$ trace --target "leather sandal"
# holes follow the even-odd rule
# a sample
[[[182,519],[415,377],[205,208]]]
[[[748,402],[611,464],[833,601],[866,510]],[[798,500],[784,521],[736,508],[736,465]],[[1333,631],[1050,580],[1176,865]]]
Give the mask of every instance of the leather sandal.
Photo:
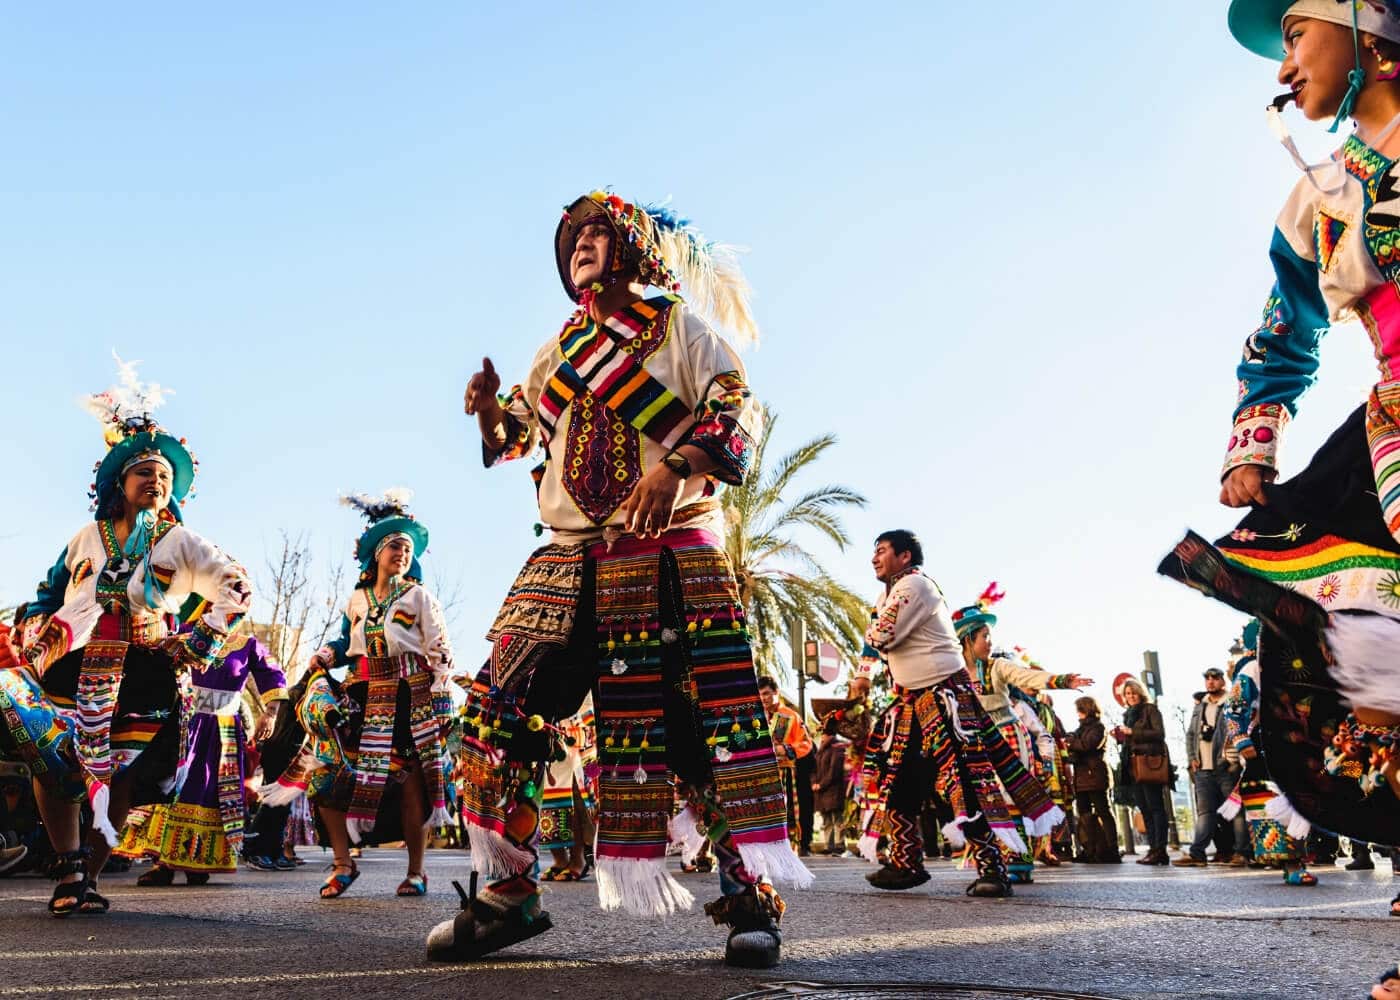
[[[332,873],[323,884],[320,890],[320,899],[334,899],[342,896],[359,876],[358,866],[352,860],[349,864],[349,872],[341,871],[345,866],[336,862],[332,866]]]
[[[427,892],[427,879],[425,873],[409,873],[396,889],[396,895],[400,897],[407,897],[424,896]]]
[[[94,881],[88,880],[82,901],[79,906],[79,912],[86,915],[91,914],[106,914],[110,909],[110,901],[98,892]]]
[[[56,917],[66,917],[74,913],[82,913],[81,906],[89,887],[86,860],[89,853],[86,849],[59,854],[50,870],[50,876],[59,879],[75,874],[79,876],[74,882],[58,882],[47,906],[49,913]]]

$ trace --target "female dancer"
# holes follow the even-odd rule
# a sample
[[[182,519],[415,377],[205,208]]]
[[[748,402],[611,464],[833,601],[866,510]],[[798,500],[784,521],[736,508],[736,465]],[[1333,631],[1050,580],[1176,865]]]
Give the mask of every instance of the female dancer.
[[[1036,692],[1046,689],[1069,689],[1090,686],[1093,682],[1076,674],[1051,674],[1043,670],[1019,666],[1006,659],[992,656],[991,630],[998,618],[989,610],[1003,595],[997,592],[995,582],[985,590],[976,603],[954,613],[953,620],[968,673],[984,709],[1007,743],[1025,763],[1032,759],[1034,750],[1029,733],[1019,722],[1010,700],[1010,690],[1013,686],[1025,691]],[[1031,883],[1034,864],[1031,850],[1032,838],[1048,835],[1066,817],[1059,807],[1032,823],[1020,815],[1009,795],[1006,799],[1025,847],[1016,853],[1001,845],[1012,883]]]
[[[1400,5],[1393,0],[1343,4],[1332,0],[1233,0],[1228,24],[1236,39],[1255,53],[1283,61],[1277,77],[1288,90],[1269,110],[1277,132],[1304,172],[1275,224],[1270,252],[1276,278],[1259,328],[1247,338],[1219,499],[1228,506],[1253,508],[1235,530],[1212,545],[1190,533],[1161,564],[1160,571],[1260,619],[1260,751],[1292,810],[1319,826],[1362,841],[1400,845],[1400,806],[1395,790],[1400,718],[1400,494],[1400,160]],[[1277,482],[1281,436],[1318,367],[1318,344],[1330,321],[1358,317],[1374,344],[1381,377],[1365,401],[1326,442],[1306,469],[1288,481]],[[1289,101],[1313,121],[1355,120],[1355,129],[1329,163],[1304,165],[1282,126],[1279,112]]]
[[[419,581],[415,555],[427,549],[428,530],[405,511],[410,492],[398,489],[379,499],[358,495],[343,500],[370,520],[355,546],[362,573],[345,609],[341,637],[314,654],[312,668],[328,668],[355,661],[347,696],[359,708],[346,719],[344,748],[353,765],[352,781],[339,783],[338,794],[318,796],[317,804],[335,854],[334,870],[320,891],[324,900],[342,896],[359,875],[349,846],[375,827],[386,785],[391,776],[403,786],[400,807],[403,837],[408,853],[408,873],[396,890],[399,896],[423,896],[428,890],[422,863],[430,828],[453,822],[446,808],[444,732],[451,722],[450,682],[454,661],[440,605]]]
[[[183,871],[188,884],[204,884],[212,873],[234,873],[243,836],[244,814],[243,722],[239,712],[240,695],[250,675],[265,709],[254,735],[261,740],[271,733],[286,694],[286,678],[280,666],[270,658],[268,649],[257,639],[249,636],[241,646],[200,673],[194,689],[193,711],[186,753],[188,769],[175,802],[154,806],[145,822],[139,825],[131,820],[115,853],[127,857],[152,857],[157,863],[136,880],[139,886],[170,886],[177,871]],[[195,600],[194,619],[203,613],[207,603]]]
[[[34,772],[37,803],[58,858],[53,872],[59,881],[48,907],[55,916],[106,912],[110,904],[97,890],[97,878],[131,806],[167,800],[175,786],[186,721],[181,707],[196,698],[200,687],[190,681],[214,660],[227,636],[248,611],[251,593],[246,571],[216,547],[181,524],[180,503],[190,492],[196,465],[185,445],[156,424],[150,413],[163,399],[160,387],[140,384],[133,365],[120,365],[122,385],[90,398],[89,407],[104,422],[109,451],[98,464],[92,491],[97,520],[74,535],[27,607],[21,627],[24,668],[0,672],[0,706],[9,724],[0,728],[0,744],[23,757]],[[209,606],[188,631],[171,635],[167,623],[193,592],[209,597]],[[93,809],[95,830],[86,848],[80,843],[80,805],[85,794]]]

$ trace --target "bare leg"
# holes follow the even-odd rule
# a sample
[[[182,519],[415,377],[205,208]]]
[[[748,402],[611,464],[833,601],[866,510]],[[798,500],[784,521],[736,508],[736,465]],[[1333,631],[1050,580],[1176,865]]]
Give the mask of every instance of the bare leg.
[[[582,874],[586,866],[585,847],[591,837],[591,829],[586,812],[576,792],[572,818],[572,827],[575,833],[574,839],[569,851],[567,866],[576,874]]]
[[[352,867],[348,829],[346,825],[347,812],[318,805],[316,807],[321,817],[330,840],[336,867],[349,871]]]
[[[423,874],[423,863],[429,831],[423,825],[427,813],[425,781],[420,767],[415,767],[408,773],[404,783],[401,804],[401,818],[404,840],[408,855],[408,875]]]
[[[111,782],[108,814],[114,828],[120,831],[130,810],[131,788],[130,780],[125,776],[118,776]],[[113,849],[99,831],[93,829],[89,834],[88,841],[91,849],[90,870],[91,881],[95,887],[100,874]]]
[[[37,806],[53,849],[59,854],[77,851],[80,846],[80,804],[63,799],[47,789],[35,779],[33,786]],[[77,881],[80,876],[73,874],[62,877],[61,882],[70,883]]]

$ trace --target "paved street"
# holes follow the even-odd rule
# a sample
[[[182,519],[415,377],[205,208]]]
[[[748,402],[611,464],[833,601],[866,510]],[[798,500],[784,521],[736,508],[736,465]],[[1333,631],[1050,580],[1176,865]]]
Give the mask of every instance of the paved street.
[[[116,907],[108,916],[54,920],[43,913],[49,883],[34,877],[0,879],[0,997],[116,998],[330,996],[524,998],[727,998],[785,981],[972,983],[1050,990],[1143,999],[1352,998],[1400,953],[1400,921],[1386,917],[1387,903],[1400,885],[1385,866],[1372,874],[1328,870],[1315,890],[1285,888],[1277,873],[1228,868],[1194,869],[1076,866],[1037,873],[1037,882],[1004,901],[967,900],[962,891],[971,875],[937,861],[932,882],[908,893],[880,893],[865,885],[863,861],[812,859],[818,887],[789,895],[784,964],[769,973],[735,972],[719,965],[723,935],[697,911],[658,924],[598,912],[594,884],[551,886],[546,899],[557,929],[476,967],[429,965],[422,955],[426,928],[456,908],[449,878],[466,872],[460,854],[443,850],[429,854],[430,895],[403,901],[391,895],[403,872],[403,854],[385,849],[365,852],[363,875],[346,898],[333,902],[318,901],[320,851],[303,851],[313,863],[292,874],[241,871],[202,888],[140,889],[133,884],[139,869],[103,882]],[[703,902],[714,888],[713,876],[681,876]]]

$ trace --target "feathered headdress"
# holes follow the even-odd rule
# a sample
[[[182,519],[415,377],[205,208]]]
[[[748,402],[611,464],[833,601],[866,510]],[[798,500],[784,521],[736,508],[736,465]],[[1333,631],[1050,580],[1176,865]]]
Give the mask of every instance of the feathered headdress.
[[[997,619],[990,609],[1005,597],[1005,592],[998,591],[996,580],[987,586],[974,603],[955,612],[952,617],[956,633],[960,639],[971,634],[985,626],[989,627],[996,624]]]
[[[118,384],[82,399],[82,406],[100,421],[108,451],[94,466],[94,479],[88,488],[93,507],[101,517],[118,489],[122,473],[143,461],[160,460],[170,466],[172,477],[170,512],[179,518],[179,504],[190,495],[198,464],[183,438],[176,439],[157,423],[152,415],[174,391],[155,383],[141,383],[137,371],[138,362],[126,362],[113,352],[117,367]]]
[[[411,517],[407,510],[407,505],[413,496],[413,490],[403,487],[393,487],[385,490],[381,497],[376,497],[363,493],[350,494],[341,496],[340,501],[343,506],[356,510],[372,524],[391,516]]]
[[[414,544],[414,561],[408,575],[414,579],[421,579],[421,571],[416,560],[428,549],[429,533],[426,527],[407,510],[407,504],[414,494],[409,488],[397,487],[385,490],[382,496],[376,497],[363,493],[341,495],[341,504],[358,512],[369,522],[355,544],[355,556],[361,567],[361,584],[374,578],[372,567],[379,544],[391,535],[400,534],[407,536]]]
[[[758,343],[758,329],[750,307],[750,288],[738,262],[739,247],[708,240],[689,220],[680,216],[666,205],[631,204],[612,192],[596,190],[567,206],[556,233],[556,261],[563,286],[574,301],[581,301],[585,293],[572,283],[570,265],[578,228],[592,219],[606,219],[615,234],[613,254],[607,268],[609,274],[616,274],[630,265],[636,266],[642,281],[673,293],[684,293],[688,301],[713,324],[727,332],[740,347]]]

